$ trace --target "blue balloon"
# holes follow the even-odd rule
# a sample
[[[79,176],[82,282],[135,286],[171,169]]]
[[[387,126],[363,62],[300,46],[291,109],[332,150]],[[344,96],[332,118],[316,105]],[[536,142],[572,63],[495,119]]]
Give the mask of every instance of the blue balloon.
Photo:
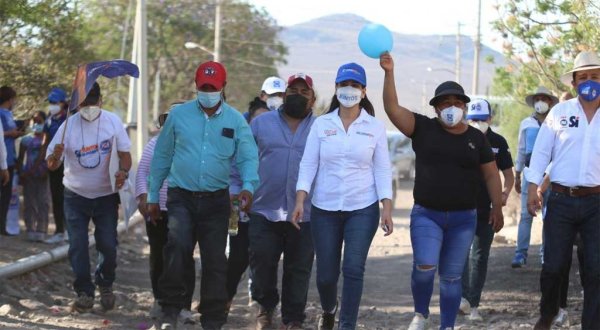
[[[391,51],[393,46],[393,37],[390,31],[384,26],[380,24],[371,23],[364,26],[359,33],[358,40],[359,47],[364,54],[372,58],[379,58],[382,53]]]

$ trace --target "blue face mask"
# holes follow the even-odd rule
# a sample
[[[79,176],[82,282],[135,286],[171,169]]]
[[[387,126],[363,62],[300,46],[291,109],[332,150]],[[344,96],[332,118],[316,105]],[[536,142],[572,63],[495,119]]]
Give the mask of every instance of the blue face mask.
[[[597,99],[600,94],[600,83],[593,80],[587,80],[579,85],[577,89],[578,91],[578,95],[582,97],[585,101],[590,102],[591,102]]]
[[[206,92],[198,91],[197,93],[197,97],[198,101],[203,108],[212,108],[216,106],[221,100],[221,93],[220,91],[214,92]]]
[[[31,128],[34,133],[42,133],[44,128],[44,125],[42,124],[33,124]]]

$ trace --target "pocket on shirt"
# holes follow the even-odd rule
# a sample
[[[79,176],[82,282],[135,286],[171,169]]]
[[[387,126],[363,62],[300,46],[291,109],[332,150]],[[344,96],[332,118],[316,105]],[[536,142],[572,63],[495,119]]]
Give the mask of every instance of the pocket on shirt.
[[[232,158],[235,152],[235,140],[230,138],[225,137],[221,137],[221,140],[216,148],[215,152],[219,157],[224,159],[228,159]]]

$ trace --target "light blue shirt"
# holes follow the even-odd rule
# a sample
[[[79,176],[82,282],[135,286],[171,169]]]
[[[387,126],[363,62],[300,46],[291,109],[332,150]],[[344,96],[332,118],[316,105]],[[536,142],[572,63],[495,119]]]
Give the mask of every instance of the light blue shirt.
[[[260,214],[270,221],[290,221],[295,206],[296,196],[296,187],[300,164],[310,130],[315,118],[311,113],[300,122],[295,132],[291,131],[280,110],[267,112],[255,118],[250,125],[259,149],[259,168],[260,184],[255,192],[251,212]],[[310,221],[311,201],[310,195],[305,201],[302,221],[306,222]]]
[[[200,191],[207,192],[220,190],[228,187],[232,159],[236,159],[235,163],[240,172],[242,183],[242,189],[253,192],[258,183],[258,154],[257,147],[247,122],[239,112],[224,102],[217,113],[209,117],[200,109],[196,100],[191,100],[174,108],[169,114],[158,139],[152,161],[149,178],[148,203],[158,203],[159,197],[159,191],[163,181],[168,177],[169,188],[176,187],[192,191]]]

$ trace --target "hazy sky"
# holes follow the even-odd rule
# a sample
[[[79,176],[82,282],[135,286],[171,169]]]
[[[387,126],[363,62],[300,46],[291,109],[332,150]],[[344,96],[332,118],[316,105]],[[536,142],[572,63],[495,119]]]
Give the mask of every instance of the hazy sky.
[[[457,1],[443,0],[422,0],[418,1],[396,0],[311,0],[295,1],[269,0],[246,0],[252,5],[265,8],[277,21],[279,25],[286,26],[292,25],[323,16],[334,14],[351,13],[361,16],[370,21],[382,24],[394,32],[416,34],[455,34],[457,30],[457,22],[462,23],[461,34],[474,37],[476,33],[478,0],[461,0]],[[489,23],[497,18],[498,14],[494,6],[498,0],[482,0],[482,13],[481,22],[482,43],[497,50],[501,50],[501,39],[498,33],[492,30]],[[401,47],[401,45],[394,45],[394,47]]]

